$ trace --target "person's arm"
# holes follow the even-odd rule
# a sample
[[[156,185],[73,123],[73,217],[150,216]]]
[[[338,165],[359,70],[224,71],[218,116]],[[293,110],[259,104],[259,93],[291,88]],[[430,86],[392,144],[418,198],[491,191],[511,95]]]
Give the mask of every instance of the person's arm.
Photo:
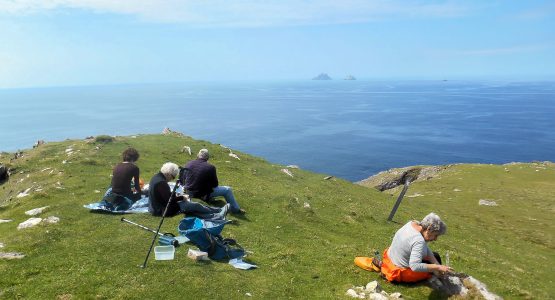
[[[211,171],[211,180],[212,182],[211,187],[214,188],[218,186],[219,184],[217,176],[216,167],[212,166]]]
[[[135,192],[140,194],[141,192],[140,184],[139,180],[140,170],[137,166],[136,169],[133,175],[133,177],[135,188]]]

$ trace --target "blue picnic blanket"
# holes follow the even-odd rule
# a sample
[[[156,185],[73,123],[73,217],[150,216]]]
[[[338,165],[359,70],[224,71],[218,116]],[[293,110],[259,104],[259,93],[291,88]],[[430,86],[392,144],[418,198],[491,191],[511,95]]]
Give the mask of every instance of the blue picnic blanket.
[[[113,205],[103,200],[99,202],[92,203],[90,204],[84,205],[82,206],[91,210],[91,212],[106,213],[118,214],[141,213],[148,213],[149,201],[149,197],[143,194],[140,199],[133,203],[128,209],[124,210],[116,210]],[[112,189],[108,188],[103,197],[103,199],[110,194]],[[130,203],[133,202],[130,200],[126,200]]]

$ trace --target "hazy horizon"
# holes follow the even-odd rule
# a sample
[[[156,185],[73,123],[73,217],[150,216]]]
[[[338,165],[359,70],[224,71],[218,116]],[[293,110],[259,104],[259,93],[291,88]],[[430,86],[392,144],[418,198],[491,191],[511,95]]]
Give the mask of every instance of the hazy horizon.
[[[103,0],[0,0],[0,88],[166,83],[188,81],[308,80],[324,71],[337,81],[350,74],[361,80],[431,80],[555,80],[555,3],[551,1],[445,1],[389,0],[301,1],[184,1],[124,0],[115,2]]]

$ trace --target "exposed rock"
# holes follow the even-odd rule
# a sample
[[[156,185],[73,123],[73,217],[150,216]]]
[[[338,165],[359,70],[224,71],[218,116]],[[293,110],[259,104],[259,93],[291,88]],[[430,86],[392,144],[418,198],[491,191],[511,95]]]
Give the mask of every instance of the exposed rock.
[[[45,144],[45,141],[43,140],[37,140],[33,146],[33,148],[36,148],[40,146],[41,145]]]
[[[301,168],[297,165],[288,165],[287,168],[295,169],[299,169]]]
[[[290,170],[283,168],[285,169],[281,169],[281,171],[291,177],[295,177],[294,176]]]
[[[308,202],[304,202],[304,203],[303,207],[308,209],[311,208],[310,204]]]
[[[57,217],[53,216],[50,216],[48,217],[42,221],[43,223],[48,224],[54,224],[59,222],[61,220]]]
[[[192,155],[191,148],[188,146],[183,146],[182,150],[181,148],[181,153],[188,153],[190,157]]]
[[[13,220],[7,219],[0,219],[0,224],[3,223],[11,222]]]
[[[503,299],[499,296],[488,291],[486,285],[471,276],[470,276],[464,280],[465,283],[469,285],[470,288],[474,288],[477,289],[486,300],[499,300]]]
[[[415,193],[415,194],[407,196],[409,198],[420,197],[424,196],[424,195],[417,193]]]
[[[233,153],[229,153],[229,156],[234,158],[238,160],[240,160],[240,159],[237,155]]]
[[[10,260],[13,259],[21,259],[25,257],[25,255],[21,253],[15,252],[0,252],[0,259],[6,259]]]
[[[390,299],[401,299],[403,298],[401,293],[400,292],[396,292],[389,295]]]
[[[358,298],[358,293],[353,289],[348,289],[346,293],[346,295],[354,298]]]
[[[4,248],[5,246],[3,245],[5,244],[0,242],[0,248]]]
[[[45,209],[49,208],[49,206],[45,206],[45,207],[36,208],[31,210],[26,211],[25,214],[30,216],[34,216],[39,214],[43,212]]]
[[[36,226],[37,225],[42,221],[42,218],[31,218],[19,224],[17,228],[19,230]]]
[[[460,192],[461,190],[457,188],[453,189],[454,192]]]
[[[399,168],[392,169],[384,171],[356,183],[365,186],[373,187],[381,191],[387,190],[402,185],[407,181],[413,182],[427,180],[437,177],[445,170],[452,165],[446,165],[444,166],[423,166]]]
[[[333,176],[328,176],[324,177],[324,180],[329,180],[333,178]]]
[[[167,135],[171,133],[171,130],[167,127],[165,127],[162,132],[162,134]]]
[[[19,193],[19,194],[15,197],[20,198],[28,196],[31,189],[32,188],[29,188],[24,191]]]
[[[2,183],[8,179],[9,177],[9,171],[7,167],[3,165],[0,165],[0,183]]]
[[[312,80],[329,80],[333,79],[327,74],[325,73],[320,73],[320,74],[313,78]]]
[[[494,201],[489,200],[485,199],[480,199],[479,201],[479,205],[488,206],[498,206],[498,204]]]
[[[372,281],[368,283],[365,288],[365,291],[369,293],[379,293],[383,290],[377,281]]]
[[[375,300],[388,300],[388,296],[384,295],[380,293],[371,293],[368,297],[368,299]]]

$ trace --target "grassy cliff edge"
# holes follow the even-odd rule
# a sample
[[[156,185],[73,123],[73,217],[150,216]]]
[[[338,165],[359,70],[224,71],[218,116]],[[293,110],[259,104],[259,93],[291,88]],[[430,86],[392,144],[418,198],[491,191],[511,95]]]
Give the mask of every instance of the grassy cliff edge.
[[[124,299],[179,298],[196,299],[245,298],[247,293],[258,299],[307,298],[346,298],[345,291],[354,285],[362,285],[377,279],[387,292],[401,292],[407,300],[434,296],[429,287],[388,284],[376,274],[359,269],[352,264],[354,256],[371,256],[372,250],[386,248],[395,232],[405,221],[420,218],[432,211],[438,213],[448,224],[448,233],[430,246],[441,253],[450,252],[452,267],[484,282],[492,292],[507,298],[549,298],[555,294],[552,269],[555,256],[553,236],[555,232],[555,200],[552,192],[555,187],[555,164],[547,162],[497,165],[460,164],[447,167],[434,177],[412,183],[392,223],[385,221],[399,191],[395,189],[383,192],[339,179],[323,180],[326,175],[290,168],[293,178],[280,170],[286,167],[233,150],[241,160],[228,156],[229,151],[221,146],[174,133],[163,135],[142,135],[116,138],[112,141],[74,140],[48,143],[24,152],[22,157],[12,160],[14,153],[1,153],[0,162],[13,170],[10,179],[0,185],[0,219],[13,221],[0,224],[0,252],[22,252],[24,259],[0,260],[0,298]],[[200,148],[208,148],[212,155],[211,162],[217,167],[221,184],[232,186],[237,199],[248,212],[245,218],[226,226],[222,235],[234,238],[249,252],[247,259],[260,267],[252,271],[239,271],[224,263],[213,262],[200,264],[186,258],[187,245],[178,248],[174,261],[150,261],[146,269],[139,268],[150,244],[151,234],[121,223],[121,216],[90,213],[83,205],[98,201],[109,183],[112,167],[120,161],[121,152],[129,146],[137,148],[141,155],[138,165],[146,182],[166,160],[182,164],[191,159]],[[29,218],[24,211],[43,206],[50,206],[39,217],[55,216],[61,218],[58,224],[43,224],[28,229],[16,230],[17,225]],[[149,227],[156,227],[160,219],[145,214],[126,217]],[[180,216],[165,220],[162,232],[175,232]],[[478,206],[479,200],[494,201],[498,206]],[[190,146],[193,156],[181,151],[184,146]],[[28,196],[17,197],[26,190]]]

